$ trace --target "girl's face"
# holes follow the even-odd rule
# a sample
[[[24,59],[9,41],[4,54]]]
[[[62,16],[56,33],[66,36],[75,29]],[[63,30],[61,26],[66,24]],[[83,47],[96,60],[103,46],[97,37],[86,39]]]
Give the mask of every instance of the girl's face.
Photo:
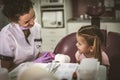
[[[77,41],[76,45],[78,49],[79,53],[84,54],[88,54],[92,52],[90,52],[92,47],[91,45],[90,47],[84,37],[80,36],[77,34],[76,37]]]
[[[19,19],[18,23],[21,27],[26,28],[30,28],[34,26],[35,13],[32,7],[29,12],[29,13],[23,15],[19,17]]]

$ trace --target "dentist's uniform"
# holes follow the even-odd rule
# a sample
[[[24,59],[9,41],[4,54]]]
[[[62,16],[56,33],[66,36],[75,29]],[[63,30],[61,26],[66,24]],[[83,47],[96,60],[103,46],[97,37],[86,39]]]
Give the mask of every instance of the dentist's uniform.
[[[40,50],[41,46],[41,26],[38,24],[36,22],[32,28],[30,28],[30,34],[28,38],[29,44],[26,40],[24,34],[22,30],[19,26],[18,24],[14,23],[10,23],[2,29],[0,33],[0,55],[9,56],[14,58],[14,63],[17,64],[27,61],[31,61],[35,59]]]

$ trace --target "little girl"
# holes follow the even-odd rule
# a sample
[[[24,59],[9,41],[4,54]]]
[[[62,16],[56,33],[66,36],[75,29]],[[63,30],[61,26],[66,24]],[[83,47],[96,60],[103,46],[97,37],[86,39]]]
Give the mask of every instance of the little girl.
[[[82,59],[87,58],[94,58],[99,59],[97,60],[101,62],[99,63],[101,64],[109,66],[110,65],[109,60],[107,55],[103,50],[102,52],[101,45],[103,41],[103,35],[100,30],[101,29],[96,28],[96,26],[90,25],[86,26],[84,26],[79,29],[76,35],[77,42],[76,45],[78,49],[78,50],[75,54],[76,61],[80,63]]]

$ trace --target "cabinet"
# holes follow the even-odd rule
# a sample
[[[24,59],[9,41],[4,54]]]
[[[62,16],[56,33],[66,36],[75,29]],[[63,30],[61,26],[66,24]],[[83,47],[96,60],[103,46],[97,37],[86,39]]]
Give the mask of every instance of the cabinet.
[[[86,13],[87,8],[88,4],[93,4],[93,5],[97,3],[98,3],[98,1],[102,2],[103,4],[104,2],[105,7],[105,11],[103,15],[100,17],[113,18],[117,18],[116,15],[116,10],[118,14],[118,11],[120,11],[120,0],[76,0],[72,0],[73,12],[73,17],[75,18],[79,18],[80,15],[85,15]],[[119,13],[120,15],[120,12]]]
[[[120,22],[103,22],[105,23],[101,23],[101,29],[106,29],[108,31],[106,32],[113,31],[111,32],[116,32],[120,33]]]
[[[92,24],[90,23],[92,22],[68,22],[68,34],[73,32],[77,32],[78,30],[79,29],[83,26],[88,25]]]
[[[71,0],[40,0],[40,9],[41,15],[42,31],[42,41],[43,39],[42,46],[42,51],[54,51],[55,48],[57,44],[60,40],[62,38],[66,35],[67,31],[67,20],[71,18],[72,17],[72,13],[71,10],[72,12],[71,8],[72,10],[71,5]],[[55,17],[54,18],[54,19],[53,21],[53,17],[51,17],[51,16],[55,16],[55,15],[54,14],[50,14],[52,15],[50,16],[47,15],[48,14],[50,15],[49,13],[51,12],[53,13],[57,11],[62,11],[63,15],[61,16],[59,16],[57,17],[56,15],[57,20],[56,19],[55,21]],[[49,23],[48,23],[44,21],[44,25],[43,22],[43,20],[46,18],[49,19]],[[46,15],[45,17],[43,14],[43,12],[47,12],[47,14]],[[58,19],[60,19],[61,18],[62,17],[63,20],[60,21],[62,22],[58,21]],[[63,23],[62,27],[59,26]],[[44,17],[44,19],[42,18]],[[55,27],[54,25],[55,23]],[[51,23],[53,24],[50,24]],[[46,25],[48,26],[45,26]]]
[[[100,25],[100,29],[106,29],[108,31],[106,32],[113,31],[111,32],[116,32],[120,33],[120,23],[118,22],[101,22]],[[77,22],[73,21],[75,22],[68,22],[68,34],[73,32],[77,32],[80,27],[86,25],[90,25],[92,23],[88,22]]]

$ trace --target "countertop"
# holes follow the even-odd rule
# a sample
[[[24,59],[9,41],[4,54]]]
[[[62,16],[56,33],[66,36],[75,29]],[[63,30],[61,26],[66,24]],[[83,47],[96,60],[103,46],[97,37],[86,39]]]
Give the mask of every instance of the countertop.
[[[102,23],[107,22],[111,22],[120,23],[120,19],[110,18],[100,18],[100,22],[104,22]],[[91,22],[91,19],[86,19],[76,18],[72,18],[67,21],[69,22]]]

